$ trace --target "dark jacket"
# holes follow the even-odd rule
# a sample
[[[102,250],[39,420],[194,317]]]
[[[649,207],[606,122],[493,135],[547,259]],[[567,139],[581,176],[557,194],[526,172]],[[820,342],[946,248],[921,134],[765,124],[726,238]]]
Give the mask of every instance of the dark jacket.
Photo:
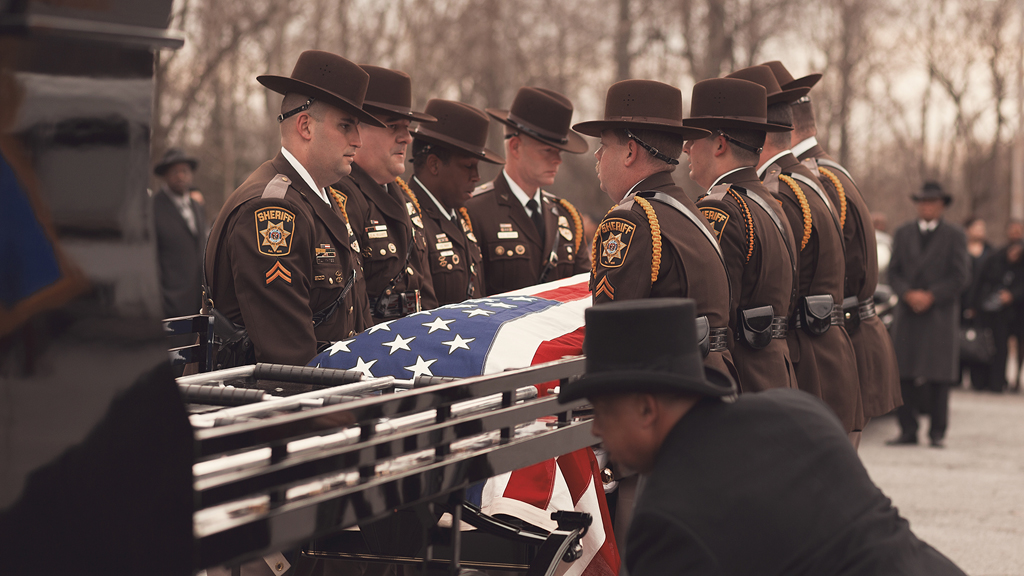
[[[466,206],[474,226],[474,232],[483,253],[487,296],[519,289],[537,284],[550,259],[553,245],[556,258],[554,265],[545,276],[544,281],[548,282],[590,271],[590,240],[583,237],[582,217],[571,204],[546,192],[542,192],[542,209],[546,229],[543,247],[536,228],[522,204],[512,192],[502,171],[494,181],[478,188]]]
[[[335,204],[327,204],[311,190],[280,152],[274,159],[263,164],[227,199],[212,228],[205,263],[206,277],[210,281],[214,306],[234,322],[245,326],[253,343],[257,362],[305,365],[317,353],[317,342],[339,341],[370,326],[369,310],[362,273],[357,274],[355,283],[333,315],[314,330],[312,316],[335,302],[352,279],[354,270],[361,270],[358,254],[354,253],[343,216]],[[272,183],[282,188],[268,194]]]
[[[698,404],[677,423],[662,446],[654,468],[636,506],[627,541],[626,564],[631,575],[659,574],[828,576],[845,575],[963,576],[963,572],[936,550],[916,538],[883,493],[872,482],[836,417],[817,399],[799,390],[771,390],[741,397],[733,404],[708,399]]]
[[[162,187],[153,195],[152,210],[157,247],[164,317],[174,317],[198,314],[201,303],[201,293],[203,261],[208,231],[204,208],[193,200],[189,199],[192,211],[195,216],[196,232],[192,232],[171,197],[172,192]]]
[[[844,170],[824,165],[816,165],[823,187],[840,211],[844,240],[845,272],[844,297],[855,297],[859,302],[872,299],[878,283],[877,243],[869,208],[857,186]],[[849,333],[856,355],[864,415],[868,419],[887,414],[902,403],[895,352],[887,329],[876,315],[865,319]],[[800,156],[800,160],[814,159],[835,162],[820,146],[816,145]]]
[[[915,314],[903,300],[896,307],[892,334],[901,378],[951,382],[959,381],[959,345],[960,295],[969,282],[969,262],[964,233],[960,228],[941,220],[925,245],[916,220],[903,224],[894,234],[893,253],[889,268],[890,283],[895,293],[901,297],[910,289],[922,289],[930,291],[935,299],[933,306],[922,314]]]
[[[796,245],[799,272],[798,297],[829,294],[836,305],[841,305],[844,292],[845,263],[843,241],[838,219],[830,202],[818,195],[812,188],[797,180],[793,181],[800,195],[779,178],[779,174],[788,175],[800,174],[815,183],[818,179],[791,154],[786,154],[766,169],[764,180],[769,190],[775,192],[782,201],[784,211],[793,231]],[[851,341],[843,325],[834,325],[821,336],[813,336],[800,329],[790,330],[788,339],[800,389],[822,398],[839,416],[848,432],[860,429],[864,422],[856,355]],[[806,215],[803,208],[804,199],[808,210]]]

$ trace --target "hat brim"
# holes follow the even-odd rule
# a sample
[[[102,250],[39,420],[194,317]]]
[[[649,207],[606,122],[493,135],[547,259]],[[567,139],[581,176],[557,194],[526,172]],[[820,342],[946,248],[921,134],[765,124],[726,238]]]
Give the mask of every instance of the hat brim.
[[[526,132],[525,135],[566,152],[574,154],[581,154],[589,151],[589,145],[583,137],[571,130],[566,135],[566,143],[557,142],[538,134],[533,134]],[[489,108],[485,108],[486,113],[499,122],[516,130],[521,130],[521,128],[507,119],[511,111]]]
[[[377,118],[352,102],[341,96],[300,80],[289,77],[273,75],[262,75],[257,77],[257,81],[265,87],[279,94],[298,93],[336,107],[354,115],[362,122],[375,127],[384,127],[385,125]]]
[[[782,91],[767,98],[768,105],[779,103],[784,103],[791,104],[809,93],[811,87],[795,87],[797,88],[783,89]]]
[[[168,162],[164,162],[156,165],[153,170],[153,174],[163,177],[172,165],[184,163],[189,164],[192,171],[196,171],[198,164],[198,160],[188,157],[190,158],[184,158],[178,159]]]
[[[565,403],[582,398],[592,398],[603,395],[644,392],[651,393],[685,393],[716,397],[728,396],[736,393],[736,386],[731,377],[713,368],[704,366],[704,374],[687,376],[676,374],[637,370],[613,371],[590,375],[585,375],[579,380],[561,385],[558,399],[559,403]]]
[[[911,196],[912,201],[916,202],[932,200],[942,200],[946,206],[950,205],[953,200],[952,196],[948,195],[938,196],[924,196],[917,194]]]
[[[717,117],[696,117],[683,119],[683,123],[688,126],[701,128],[705,130],[712,131],[725,128],[734,128],[768,132],[780,132],[791,131],[792,127],[764,122],[764,123],[745,120],[735,118]]]
[[[598,120],[579,123],[573,126],[573,130],[586,135],[599,138],[602,131],[610,129],[623,129],[627,128],[667,132],[681,136],[683,140],[697,140],[707,136],[711,133],[703,128],[683,125],[679,126],[668,125],[659,123],[617,120]]]
[[[505,158],[496,152],[485,147],[481,148],[471,147],[468,143],[454,139],[444,135],[425,128],[421,125],[411,135],[416,139],[420,139],[430,143],[437,144],[449,147],[465,153],[480,160],[495,164],[505,164]]]
[[[363,102],[363,109],[372,114],[379,120],[383,117],[394,116],[424,123],[436,122],[437,118],[424,112],[420,112],[414,111],[409,108],[390,105],[385,103],[373,102]]]
[[[807,88],[809,91],[822,77],[822,73],[813,73],[794,80],[780,87],[784,90],[789,90],[795,88]]]

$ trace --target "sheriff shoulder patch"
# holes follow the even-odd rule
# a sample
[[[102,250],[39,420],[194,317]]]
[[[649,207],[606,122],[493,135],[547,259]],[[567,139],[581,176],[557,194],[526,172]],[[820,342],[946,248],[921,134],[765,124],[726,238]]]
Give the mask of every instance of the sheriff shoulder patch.
[[[729,219],[729,215],[721,209],[706,207],[699,207],[701,212],[711,225],[714,231],[717,240],[721,242],[722,233]]]
[[[618,218],[603,220],[599,228],[600,264],[607,268],[613,268],[620,267],[626,258],[635,228],[634,224],[626,220]]]
[[[290,254],[290,237],[294,233],[295,217],[291,211],[278,207],[267,207],[255,211],[255,219],[257,234],[257,244],[260,253],[270,256],[282,256]]]

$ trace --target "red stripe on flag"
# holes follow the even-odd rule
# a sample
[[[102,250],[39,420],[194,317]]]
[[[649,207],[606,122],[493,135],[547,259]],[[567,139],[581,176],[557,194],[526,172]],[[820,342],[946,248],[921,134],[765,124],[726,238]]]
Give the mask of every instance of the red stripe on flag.
[[[582,347],[585,334],[585,326],[581,326],[574,331],[554,339],[542,342],[535,352],[531,365],[535,365],[560,359],[566,356],[577,356],[583,353]],[[540,396],[545,396],[555,387],[559,385],[559,381],[549,381],[536,386]]]
[[[525,468],[518,469],[512,472],[506,488],[502,496],[506,498],[510,498],[524,502],[542,510],[546,510],[552,496],[555,478],[555,459],[550,459]]]
[[[568,487],[574,507],[578,505],[580,499],[594,478],[589,457],[591,451],[587,449],[582,449],[558,457],[556,460]],[[603,492],[603,486],[600,491]]]
[[[535,297],[565,302],[577,300],[590,296],[590,292],[588,282],[580,282],[580,283],[562,287],[534,294],[531,295]]]

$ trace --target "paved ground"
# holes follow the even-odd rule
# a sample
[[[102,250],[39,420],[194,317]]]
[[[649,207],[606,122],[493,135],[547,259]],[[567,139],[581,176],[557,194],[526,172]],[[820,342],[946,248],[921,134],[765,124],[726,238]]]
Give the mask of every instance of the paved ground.
[[[956,389],[951,393],[949,426],[946,449],[929,448],[927,442],[927,422],[923,423],[920,435],[924,443],[917,446],[885,447],[885,441],[898,435],[898,427],[894,417],[885,417],[870,423],[863,435],[860,454],[872,478],[910,523],[917,536],[947,555],[971,576],[1024,576],[1024,394],[995,394]]]

